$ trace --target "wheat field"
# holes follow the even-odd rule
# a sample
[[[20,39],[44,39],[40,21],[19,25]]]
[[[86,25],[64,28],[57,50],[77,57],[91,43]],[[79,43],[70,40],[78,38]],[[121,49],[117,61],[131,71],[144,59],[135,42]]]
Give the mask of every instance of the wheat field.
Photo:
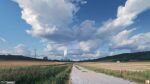
[[[143,71],[150,70],[150,62],[131,62],[121,63],[117,63],[113,62],[115,63],[109,62],[105,62],[107,63],[103,62],[102,63],[100,62],[85,62],[87,63],[82,63],[79,65],[89,66],[94,68],[98,68],[96,69],[100,68],[107,69],[115,70],[119,70],[134,71]]]
[[[60,64],[64,64],[64,62],[55,62],[41,61],[0,61],[0,68],[8,68],[12,67],[10,68],[14,67],[18,67],[29,66],[33,66],[46,65],[51,65]]]

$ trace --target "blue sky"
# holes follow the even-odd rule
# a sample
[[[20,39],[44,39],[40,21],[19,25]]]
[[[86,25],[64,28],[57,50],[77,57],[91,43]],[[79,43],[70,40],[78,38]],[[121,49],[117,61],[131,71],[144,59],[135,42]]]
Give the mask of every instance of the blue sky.
[[[126,52],[133,52],[150,50],[149,46],[150,40],[142,41],[141,40],[149,39],[150,26],[149,22],[150,22],[149,16],[150,18],[150,5],[148,0],[144,1],[140,0],[136,2],[137,1],[125,0],[78,0],[74,3],[70,0],[55,0],[57,1],[51,0],[48,1],[44,0],[39,1],[31,0],[14,0],[16,1],[8,0],[2,0],[0,3],[0,40],[0,50],[2,54],[6,53],[6,52],[14,54],[33,55],[31,54],[35,47],[40,55],[46,55],[53,59],[61,58],[63,51],[67,50],[69,58],[92,58],[99,57],[121,53]],[[16,49],[23,50],[16,53],[11,53],[19,50]],[[122,10],[117,9],[122,5]],[[134,41],[140,41],[133,45]],[[121,15],[117,17],[117,13],[118,15],[121,11]],[[115,27],[114,24],[119,24]],[[142,5],[138,6],[140,2]],[[134,7],[130,6],[131,3]],[[58,5],[56,8],[56,4]],[[110,23],[110,27],[108,26]],[[28,53],[26,54],[26,50]],[[136,28],[136,30],[133,29]]]
[[[7,41],[5,42],[0,42],[1,43],[0,48],[0,50],[6,50],[7,53],[7,50],[10,50],[17,46],[17,45],[22,44],[27,46],[31,51],[36,48],[38,48],[38,52],[40,53],[40,49],[41,51],[43,45],[40,43],[39,39],[35,38],[34,38],[26,33],[25,30],[30,28],[31,26],[27,24],[24,20],[21,19],[21,10],[18,5],[18,4],[10,0],[3,0],[2,2],[1,0],[0,7],[1,12],[0,16],[1,20],[0,27],[0,34],[1,38],[3,38]]]
[[[8,44],[5,46],[9,45],[8,47],[10,46],[11,47],[16,45],[20,43],[24,43],[28,45],[33,47],[36,46],[35,43],[39,43],[37,39],[33,38],[26,33],[25,30],[30,28],[31,26],[27,24],[24,20],[21,19],[21,10],[18,6],[17,3],[14,2],[10,0],[3,0],[2,2],[1,0],[0,7],[1,5],[0,10],[1,10],[0,19],[1,17],[0,29],[1,33],[0,31],[0,36],[1,36],[7,40]],[[6,47],[4,46],[3,46],[4,48]]]

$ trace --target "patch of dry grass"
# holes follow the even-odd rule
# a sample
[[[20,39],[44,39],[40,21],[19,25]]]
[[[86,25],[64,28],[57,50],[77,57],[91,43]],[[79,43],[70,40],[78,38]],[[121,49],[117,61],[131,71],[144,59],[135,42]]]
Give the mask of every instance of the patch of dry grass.
[[[99,69],[97,68],[109,69],[113,70],[117,70],[121,71],[119,70],[132,71],[143,71],[150,70],[150,62],[133,62],[121,63],[117,63],[113,62],[115,63],[107,62],[106,63],[104,62],[100,63],[102,62],[87,62],[85,63],[81,63],[80,65],[88,66],[93,67]]]
[[[7,68],[16,67],[29,66],[33,66],[46,65],[51,65],[60,64],[64,64],[64,62],[55,62],[41,61],[0,61],[0,68]]]

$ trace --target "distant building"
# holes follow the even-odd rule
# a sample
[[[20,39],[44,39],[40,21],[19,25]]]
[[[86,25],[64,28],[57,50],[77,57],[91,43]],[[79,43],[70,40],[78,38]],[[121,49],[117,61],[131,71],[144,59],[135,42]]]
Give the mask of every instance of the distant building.
[[[120,63],[120,61],[116,61],[116,63]]]
[[[48,57],[44,56],[46,57],[43,57],[43,60],[48,60]]]

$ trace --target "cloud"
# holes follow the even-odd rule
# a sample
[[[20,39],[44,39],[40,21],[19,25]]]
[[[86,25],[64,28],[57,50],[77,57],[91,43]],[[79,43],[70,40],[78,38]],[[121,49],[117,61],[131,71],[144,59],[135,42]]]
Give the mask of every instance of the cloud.
[[[16,0],[16,1],[19,5],[22,10],[22,19],[23,19],[29,24],[33,27],[32,28],[31,30],[27,30],[27,34],[28,33],[36,37],[44,38],[53,41],[59,42],[65,41],[69,41],[74,39],[74,33],[69,27],[69,26],[73,21],[75,13],[78,11],[79,7],[77,5],[73,4],[71,0],[38,0]]]
[[[33,36],[43,39],[45,39],[51,42],[55,42],[55,44],[53,45],[48,43],[47,47],[46,47],[48,51],[60,50],[60,48],[66,48],[67,46],[66,44],[70,44],[73,41],[78,41],[82,50],[84,46],[85,45],[81,45],[84,41],[84,44],[86,40],[90,40],[89,41],[85,43],[88,44],[90,41],[96,29],[94,28],[95,22],[90,20],[86,20],[79,25],[74,25],[77,27],[70,27],[70,24],[74,21],[76,12],[79,10],[79,4],[84,4],[88,3],[84,0],[48,0],[50,1],[44,0],[39,1],[35,0],[16,0],[16,1],[19,5],[19,6],[22,10],[22,19],[23,19],[29,24],[33,27],[32,28],[31,30],[27,30],[27,33],[31,34]],[[95,46],[90,46],[93,47],[89,49],[94,49]],[[59,45],[64,45],[63,47]],[[58,5],[57,7],[55,6]],[[64,44],[65,43],[65,46]]]
[[[144,33],[133,35],[132,32],[136,30],[134,29],[129,29],[129,28],[133,23],[134,25],[134,21],[138,16],[138,15],[149,9],[150,9],[150,0],[127,0],[124,5],[119,6],[117,11],[116,18],[107,20],[102,26],[99,27],[95,26],[96,22],[91,20],[86,20],[80,23],[76,24],[75,20],[79,18],[76,18],[76,14],[80,9],[80,5],[86,4],[88,2],[84,0],[18,0],[14,1],[17,2],[19,6],[22,10],[21,12],[22,14],[22,19],[26,21],[26,23],[30,24],[32,28],[30,30],[26,30],[28,34],[41,39],[47,44],[45,50],[49,55],[58,56],[59,59],[62,54],[62,51],[68,49],[68,55],[69,53],[74,56],[71,58],[76,58],[73,54],[77,54],[81,56],[81,58],[85,57],[85,55],[90,57],[97,56],[101,56],[113,54],[116,49],[127,49],[132,51],[147,50],[150,48],[145,45],[149,45],[149,33]],[[102,51],[96,53],[94,52],[99,51],[99,49],[104,49],[108,50],[112,50],[111,51],[106,51],[108,52]],[[79,50],[73,52],[71,48],[77,49]]]
[[[87,4],[87,1],[81,1],[81,4]]]
[[[5,41],[7,40],[2,37],[0,37],[0,42],[7,42]]]
[[[130,34],[134,31],[136,30],[134,29],[130,29],[132,30],[125,30],[123,31],[118,33],[117,35],[113,36],[109,45],[110,45],[110,49],[113,49],[111,50],[118,48],[126,48],[124,47],[128,48],[129,47],[126,47],[130,45],[134,42],[130,40],[131,41],[128,40],[131,35]]]
[[[104,23],[101,27],[97,28],[95,28],[94,22],[87,21],[83,22],[83,25],[86,27],[81,28],[80,29],[80,30],[84,29],[84,30],[85,31],[80,33],[82,34],[78,37],[80,38],[83,40],[86,38],[86,42],[82,41],[80,42],[80,46],[82,50],[87,51],[92,50],[92,47],[95,50],[99,48],[100,47],[104,47],[102,46],[107,45],[112,42],[110,41],[115,38],[117,38],[114,40],[118,41],[120,45],[115,46],[115,47],[123,45],[126,45],[126,48],[129,44],[130,43],[126,43],[127,37],[128,37],[126,33],[129,33],[133,31],[134,29],[129,30],[131,31],[125,31],[123,30],[127,28],[134,23],[134,21],[138,16],[138,15],[147,10],[150,9],[150,1],[148,0],[142,1],[144,0],[127,0],[124,6],[119,6],[118,9],[117,14],[115,19],[110,19]],[[89,25],[87,26],[85,25],[89,24],[91,25]],[[124,37],[124,40],[121,40],[121,38],[123,39]],[[122,35],[122,36],[119,35],[123,34]],[[88,27],[89,26],[90,26],[90,28]],[[85,37],[83,38],[80,37]],[[118,38],[119,40],[116,39]],[[96,40],[97,42],[94,41]],[[83,28],[87,28],[85,29]],[[96,29],[98,30],[95,30]]]
[[[5,50],[5,49],[0,50],[0,54],[3,55],[9,55],[7,54],[16,55],[22,55],[31,57],[31,51],[23,44],[18,44],[18,45],[12,48],[13,49],[9,49]]]
[[[132,24],[134,23],[134,19],[136,19],[140,13],[141,13],[149,9],[150,9],[150,1],[148,0],[142,1],[144,0],[137,0],[139,1],[133,0],[128,0],[125,5],[126,6],[120,6],[118,9],[117,18],[113,20],[109,23],[106,25],[104,26],[107,26],[106,29],[101,28],[103,29],[100,31],[114,31],[118,34],[114,34],[112,37],[111,47],[109,48],[114,49],[126,49],[132,51],[130,52],[138,51],[142,51],[147,50],[150,48],[146,46],[149,45],[150,40],[148,40],[149,38],[149,33],[144,33],[138,34],[133,36],[131,35],[134,30],[135,30],[137,29],[132,29],[128,30],[124,29],[126,28]],[[119,34],[118,32],[119,30]]]
[[[8,50],[0,49],[0,55],[7,55],[13,53],[11,50]]]
[[[150,9],[150,1],[148,0],[142,1],[144,0],[127,0],[124,6],[119,6],[118,8],[117,15],[115,19],[110,19],[107,21],[99,28],[98,29],[95,36],[96,37],[100,39],[102,39],[103,43],[108,45],[108,44],[111,46],[107,47],[111,49],[112,50],[116,48],[114,47],[122,49],[127,49],[131,50],[132,43],[133,39],[131,40],[129,40],[129,39],[131,35],[131,34],[135,29],[126,30],[129,26],[133,24],[135,19],[139,16],[138,15],[147,10]],[[136,46],[140,45],[144,45],[139,43],[135,46],[137,47],[132,48],[132,51],[137,49],[138,47]],[[141,35],[139,34],[137,35],[133,36],[135,37]],[[149,37],[144,37],[145,39]],[[129,46],[130,44],[130,48]]]
[[[97,50],[95,49],[99,48],[99,40],[96,39],[94,40],[82,41],[79,43],[80,49],[86,52],[92,51],[93,50]]]
[[[20,44],[18,45],[13,49],[15,49],[15,53],[14,54],[18,55],[31,56],[31,52],[24,44]]]
[[[98,50],[95,55],[97,57],[101,57],[110,56],[111,54],[111,52],[103,51]]]
[[[81,4],[87,4],[87,1],[85,0],[70,0],[74,3],[83,5]]]
[[[129,39],[134,42],[133,45],[134,47],[131,49],[134,51],[145,51],[150,50],[150,39],[149,41],[150,37],[150,32],[146,33],[142,33],[135,35]],[[137,48],[134,48],[135,47]]]
[[[132,30],[125,30],[121,32],[115,36],[113,38],[111,43],[112,43],[110,48],[113,49],[126,49],[132,51],[130,52],[145,51],[150,50],[150,46],[149,48],[150,44],[150,39],[149,41],[150,37],[150,32],[146,33],[142,33],[131,36],[133,35],[131,35],[134,30],[135,29],[130,29]]]
[[[80,49],[69,49],[68,51],[68,55],[72,55],[70,56],[75,55],[75,56],[78,55],[82,55],[83,53],[84,52]]]
[[[134,23],[134,21],[138,16],[139,14],[149,9],[150,9],[150,1],[148,0],[142,1],[144,0],[137,0],[139,1],[135,0],[127,0],[124,6],[119,6],[118,9],[117,14],[117,18],[113,19],[114,20],[109,20],[101,27],[99,29],[97,33],[97,35],[103,36],[101,35],[105,34],[106,36],[104,37],[108,37],[112,35],[116,34],[121,31],[128,27],[129,26]]]
[[[48,43],[45,49],[47,51],[63,51],[67,49],[67,46],[62,44],[52,43]]]
[[[81,26],[77,26],[78,30],[77,28],[77,39],[80,41],[85,41],[93,38],[93,36],[96,31],[96,27],[94,27],[95,25],[95,21],[87,20],[83,21],[80,25]]]

